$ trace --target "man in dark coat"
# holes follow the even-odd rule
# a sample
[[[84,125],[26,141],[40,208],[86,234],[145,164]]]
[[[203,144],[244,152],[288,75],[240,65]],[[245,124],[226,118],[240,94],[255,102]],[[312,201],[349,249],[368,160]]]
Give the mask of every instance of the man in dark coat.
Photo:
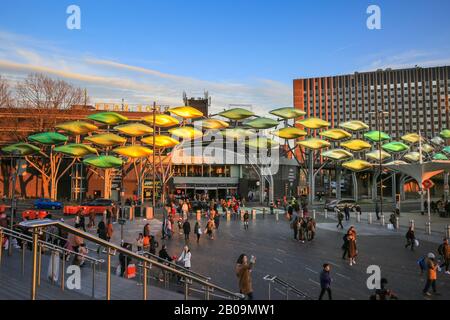
[[[320,281],[321,291],[319,296],[319,300],[322,300],[324,294],[327,292],[329,300],[332,300],[331,285],[330,269],[330,265],[326,263],[326,264],[323,265],[323,269],[321,273],[320,274]]]
[[[191,227],[189,221],[186,219],[182,226],[186,242],[187,241],[189,240],[189,235],[191,231]]]

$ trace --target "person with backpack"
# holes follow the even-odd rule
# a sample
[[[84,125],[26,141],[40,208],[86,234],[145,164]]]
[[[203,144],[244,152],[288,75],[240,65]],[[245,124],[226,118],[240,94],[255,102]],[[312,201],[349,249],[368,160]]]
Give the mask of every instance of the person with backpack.
[[[408,248],[408,246],[411,246],[411,251],[414,251],[415,241],[415,235],[414,231],[412,227],[409,227],[409,228],[405,236],[407,241],[405,248]]]
[[[320,281],[321,291],[318,300],[322,300],[324,294],[327,292],[329,300],[332,300],[331,283],[332,280],[330,274],[330,268],[331,270],[330,264],[326,263],[323,265],[323,269],[320,275]]]
[[[427,278],[425,286],[423,290],[423,294],[426,296],[431,296],[431,293],[429,292],[430,286],[432,289],[434,294],[437,294],[436,286],[437,274],[439,268],[438,264],[435,260],[435,256],[433,253],[429,253],[426,260],[427,274]]]
[[[336,207],[337,213],[338,223],[336,227],[337,228],[341,227],[342,230],[344,228],[342,222],[344,218],[344,214]]]
[[[248,230],[249,224],[249,214],[248,210],[246,210],[243,217],[244,226],[244,230]]]
[[[444,237],[443,242],[438,248],[438,252],[442,259],[443,263],[440,267],[442,267],[441,268],[445,266],[445,272],[446,274],[450,274],[449,268],[450,260],[450,249],[447,238],[445,238]]]

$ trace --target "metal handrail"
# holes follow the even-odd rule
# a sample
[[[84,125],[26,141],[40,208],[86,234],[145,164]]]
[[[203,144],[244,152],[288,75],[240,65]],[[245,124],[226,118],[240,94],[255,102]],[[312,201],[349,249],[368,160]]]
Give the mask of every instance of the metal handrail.
[[[158,261],[154,261],[147,257],[141,256],[136,253],[87,233],[61,222],[47,219],[36,221],[24,221],[20,223],[21,226],[33,229],[35,235],[37,233],[36,229],[53,226],[63,229],[71,233],[79,236],[90,241],[108,248],[108,253],[112,249],[124,254],[143,263],[145,274],[150,264],[153,265],[191,281],[185,281],[185,299],[187,299],[189,282],[195,282],[204,285],[207,291],[209,288],[214,289],[225,294],[230,297],[236,299],[243,299],[245,295],[230,291],[224,288],[209,282],[196,276],[191,275],[176,269]],[[110,287],[111,263],[110,254],[107,255],[107,290],[106,299],[110,300]],[[146,285],[144,285],[144,299],[146,299]],[[32,289],[32,299],[36,298]],[[145,281],[147,280],[144,276]]]
[[[162,262],[171,266],[173,266],[178,269],[182,270],[182,271],[204,279],[209,281],[210,279],[211,281],[211,277],[205,276],[196,272],[179,265],[170,261],[164,260],[157,255],[151,253],[147,251],[139,251],[136,253],[143,255],[149,256],[157,260],[158,261],[162,261]]]
[[[37,240],[40,244],[40,246],[48,249],[57,251],[64,254],[71,254],[79,256],[97,264],[103,263],[106,262],[102,259],[96,259],[92,257],[82,254],[76,252],[56,245],[42,240]],[[0,227],[0,229],[4,235],[7,235],[14,238],[19,239],[28,243],[32,243],[33,242],[32,237],[8,228]]]
[[[270,288],[270,283],[274,283],[278,284],[282,286],[286,289],[286,299],[288,299],[289,295],[289,291],[291,291],[300,296],[301,296],[307,300],[312,300],[312,298],[291,284],[283,280],[276,276],[268,274],[269,275],[264,276],[263,279],[264,280],[269,282],[269,301],[270,299],[270,292],[271,286]]]
[[[42,230],[42,232],[53,237],[55,237],[65,241],[69,241],[69,239],[52,233],[46,230]],[[95,251],[97,249],[90,248],[86,246],[87,249],[91,251]]]

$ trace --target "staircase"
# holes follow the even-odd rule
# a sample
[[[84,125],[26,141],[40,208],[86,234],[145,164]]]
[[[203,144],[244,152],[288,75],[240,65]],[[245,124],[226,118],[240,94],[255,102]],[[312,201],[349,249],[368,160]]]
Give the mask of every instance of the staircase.
[[[86,242],[92,248],[102,245],[116,251],[129,256],[137,267],[136,278],[128,279],[115,275],[115,267],[119,264],[118,255],[110,255],[110,269],[108,273],[107,255],[102,259],[102,253],[94,258],[96,250],[91,250],[86,259],[85,265],[80,270],[80,287],[76,289],[69,289],[67,283],[70,276],[66,271],[72,262],[57,257],[57,263],[60,270],[55,282],[47,275],[51,265],[51,252],[56,251],[74,255],[74,253],[45,241],[40,240],[38,245],[44,249],[40,259],[41,270],[39,272],[39,257],[37,261],[36,276],[37,281],[35,299],[42,300],[78,300],[107,299],[108,274],[110,278],[109,286],[110,290],[109,298],[115,300],[141,300],[145,296],[147,300],[174,300],[211,298],[228,299],[238,299],[242,296],[217,286],[209,282],[209,278],[196,274],[183,268],[161,263],[157,257],[148,258],[129,251],[113,244],[108,243],[98,238],[59,222],[47,220],[47,224],[71,231],[79,236],[84,237]],[[7,250],[0,251],[0,300],[27,300],[32,298],[32,281],[33,257],[31,237],[5,228],[0,228],[0,238],[5,235],[17,237],[28,244],[22,248],[13,249],[10,256]],[[38,221],[39,227],[32,226],[38,230],[47,230]],[[144,263],[146,266],[147,280],[144,281]],[[144,291],[144,282],[148,285]],[[65,272],[62,278],[63,267]],[[69,280],[69,284],[73,282]]]

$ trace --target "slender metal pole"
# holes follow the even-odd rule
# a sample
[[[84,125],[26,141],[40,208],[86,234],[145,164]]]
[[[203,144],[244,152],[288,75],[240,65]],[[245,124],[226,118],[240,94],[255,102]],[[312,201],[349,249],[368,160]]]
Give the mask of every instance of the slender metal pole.
[[[65,268],[66,254],[64,253],[62,254],[61,269],[61,290],[64,291],[65,287]]]
[[[383,188],[382,169],[382,164],[381,145],[381,140],[380,121],[379,116],[381,115],[380,110],[377,110],[376,115],[376,122],[377,130],[379,134],[378,141],[379,163],[380,184],[380,211],[381,217],[383,214]]]
[[[153,148],[152,159],[152,171],[153,175],[152,180],[152,189],[153,187],[152,196],[152,206],[153,214],[155,214],[156,194],[155,195],[156,189],[156,182],[155,161],[155,144],[156,126],[156,122],[155,124],[156,118],[156,102],[153,102],[153,110],[152,108],[153,116],[153,139],[152,144]]]
[[[41,275],[42,263],[42,247],[41,247],[38,242],[38,270],[37,281],[37,285],[40,286]]]
[[[26,247],[26,243],[24,240],[22,243],[22,277],[25,273],[25,255]]]
[[[185,280],[184,292],[184,296],[185,300],[188,300],[189,290],[189,286],[188,281],[185,277],[184,282]]]
[[[51,265],[51,275],[52,279],[51,280],[52,284],[54,284],[54,253],[55,252],[51,251],[51,257],[50,261]]]
[[[110,300],[111,298],[111,250],[112,249],[108,248],[107,255],[107,269],[106,276],[107,274],[106,283],[106,300]]]
[[[143,267],[143,300],[147,300],[147,262],[144,262]]]
[[[3,248],[3,229],[0,228],[0,267],[2,262]]]
[[[12,188],[11,203],[11,207],[10,212],[11,210],[10,223],[10,229],[13,230],[14,223],[15,209],[16,200],[15,199],[15,192],[17,173],[17,167],[16,169],[17,164],[17,160],[18,159],[14,158],[14,166],[13,163],[12,157],[11,159],[11,170],[13,170],[13,165],[15,170],[13,175],[12,178]],[[8,247],[8,253],[10,257],[12,254],[12,237],[9,238]],[[13,155],[17,154],[17,152],[14,152]]]
[[[95,298],[95,277],[96,267],[96,263],[94,262],[92,262],[92,298]]]
[[[36,298],[36,282],[37,272],[38,252],[39,248],[38,243],[38,231],[35,227],[35,229],[33,229],[33,243],[32,241],[33,248],[33,252],[32,250],[33,255],[32,268],[31,296],[31,300],[35,300]]]

